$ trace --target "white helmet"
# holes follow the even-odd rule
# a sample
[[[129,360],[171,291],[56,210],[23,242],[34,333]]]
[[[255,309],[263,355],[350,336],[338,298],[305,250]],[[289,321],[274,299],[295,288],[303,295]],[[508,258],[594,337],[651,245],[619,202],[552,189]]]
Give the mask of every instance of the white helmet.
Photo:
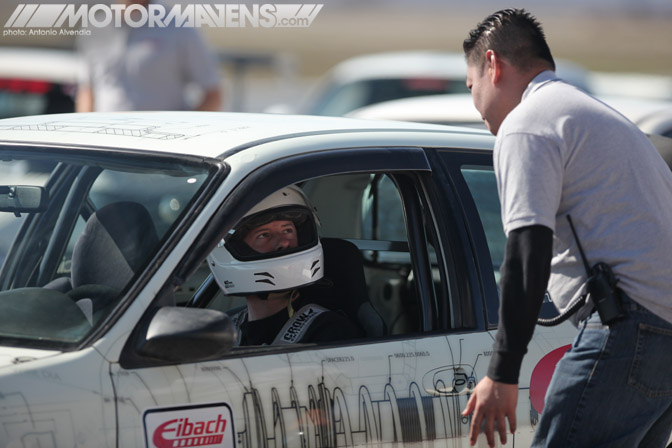
[[[217,283],[227,295],[238,295],[261,294],[288,290],[316,282],[323,277],[323,253],[317,230],[319,220],[307,197],[299,187],[292,185],[281,189],[270,195],[250,210],[208,256],[207,261]],[[249,231],[274,221],[293,221],[298,239],[296,247],[263,253],[256,252],[243,241]]]

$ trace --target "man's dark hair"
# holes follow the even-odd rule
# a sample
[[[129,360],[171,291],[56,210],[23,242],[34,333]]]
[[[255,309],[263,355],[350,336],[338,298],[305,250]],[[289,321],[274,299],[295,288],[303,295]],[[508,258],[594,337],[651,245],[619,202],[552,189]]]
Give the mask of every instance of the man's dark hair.
[[[536,18],[523,9],[504,9],[489,16],[473,29],[463,44],[466,59],[468,63],[482,67],[485,63],[485,52],[490,49],[516,67],[523,70],[529,69],[541,60],[547,62],[554,71],[555,64],[540,24]]]

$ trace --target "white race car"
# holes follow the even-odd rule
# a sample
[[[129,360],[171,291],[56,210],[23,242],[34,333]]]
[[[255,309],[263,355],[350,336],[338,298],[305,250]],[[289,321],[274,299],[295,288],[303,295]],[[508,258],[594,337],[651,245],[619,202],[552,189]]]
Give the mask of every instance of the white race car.
[[[2,267],[0,271],[0,447],[319,447],[468,446],[469,418],[460,415],[476,382],[486,374],[498,321],[498,277],[505,243],[492,164],[493,137],[480,130],[338,118],[244,114],[159,112],[153,113],[73,114],[14,118],[0,121],[0,232]],[[236,347],[236,329],[226,312],[245,304],[241,297],[225,296],[211,274],[206,259],[244,214],[268,195],[290,184],[300,185],[320,215],[325,275],[332,280],[334,304],[362,327],[363,337],[340,342]],[[529,446],[554,366],[576,333],[566,322],[558,327],[537,327],[520,375],[517,430],[507,446]],[[341,243],[357,248],[350,259],[327,248]],[[553,315],[552,303],[545,303],[543,314]]]

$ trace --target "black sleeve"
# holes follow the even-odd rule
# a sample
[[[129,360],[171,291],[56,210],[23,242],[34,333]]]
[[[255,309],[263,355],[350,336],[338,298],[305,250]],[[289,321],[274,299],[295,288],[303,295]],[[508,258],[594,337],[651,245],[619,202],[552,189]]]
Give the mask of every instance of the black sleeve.
[[[532,337],[548,283],[552,253],[552,230],[542,225],[535,225],[514,230],[508,235],[504,262],[501,269],[500,290],[499,327],[496,336],[493,353],[488,370],[488,376],[493,380],[510,384],[517,384],[522,360],[527,350],[527,345]]]

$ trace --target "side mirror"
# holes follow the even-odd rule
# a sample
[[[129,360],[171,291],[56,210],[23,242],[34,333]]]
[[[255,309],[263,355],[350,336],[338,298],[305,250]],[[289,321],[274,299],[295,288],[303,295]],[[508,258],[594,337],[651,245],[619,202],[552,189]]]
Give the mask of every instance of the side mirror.
[[[17,214],[21,212],[37,212],[45,210],[48,204],[48,192],[44,187],[38,186],[6,186],[0,186],[0,211],[7,212],[13,212]]]
[[[138,344],[136,350],[143,356],[170,362],[186,363],[216,359],[229,352],[233,346],[236,339],[236,333],[234,325],[229,317],[224,313],[214,310],[166,306],[159,309],[150,322],[145,336]]]

